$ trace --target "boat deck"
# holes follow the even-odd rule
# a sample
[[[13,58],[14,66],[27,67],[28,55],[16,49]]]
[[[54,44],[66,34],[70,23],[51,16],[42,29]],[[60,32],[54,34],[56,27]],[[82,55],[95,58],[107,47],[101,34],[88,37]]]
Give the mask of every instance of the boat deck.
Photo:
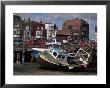
[[[41,52],[40,57],[49,62],[55,64],[59,65],[60,64],[58,60],[59,59],[55,59],[49,52]]]
[[[76,64],[71,64],[71,65],[67,63],[67,60],[66,59],[62,60],[63,59],[57,58],[57,59],[53,57],[50,53],[46,51],[47,52],[41,52],[40,57],[44,59],[44,60],[49,62],[50,63],[58,65],[60,65],[68,67],[80,67],[82,65]]]

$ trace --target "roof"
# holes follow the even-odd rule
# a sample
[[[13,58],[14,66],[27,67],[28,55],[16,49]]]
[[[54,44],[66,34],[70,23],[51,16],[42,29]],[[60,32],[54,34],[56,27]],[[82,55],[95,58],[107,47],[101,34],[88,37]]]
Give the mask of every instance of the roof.
[[[65,21],[64,24],[69,25],[77,25],[88,24],[84,19],[80,19],[76,18],[77,19],[67,20]]]
[[[71,35],[69,30],[65,29],[61,29],[63,30],[58,30],[56,34],[59,35]]]
[[[64,24],[69,25],[81,25],[81,19],[73,19],[71,20],[66,20],[64,23]]]

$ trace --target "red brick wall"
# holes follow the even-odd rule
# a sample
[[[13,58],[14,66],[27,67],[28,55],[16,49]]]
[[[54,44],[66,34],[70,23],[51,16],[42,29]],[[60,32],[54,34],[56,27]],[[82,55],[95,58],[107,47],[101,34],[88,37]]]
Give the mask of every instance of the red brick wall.
[[[67,36],[69,35],[58,35],[57,34],[56,39],[58,42],[62,42],[63,40],[67,40]]]
[[[34,23],[32,27],[32,36],[35,37],[36,35],[36,31],[43,31],[43,35],[45,38],[46,36],[45,24],[38,23]],[[39,26],[39,30],[38,28]],[[42,29],[43,26],[43,30]]]

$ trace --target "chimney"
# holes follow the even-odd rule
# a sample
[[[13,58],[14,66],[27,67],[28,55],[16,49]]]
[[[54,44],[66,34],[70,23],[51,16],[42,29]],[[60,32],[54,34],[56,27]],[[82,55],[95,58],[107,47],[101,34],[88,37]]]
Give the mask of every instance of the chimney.
[[[42,21],[40,21],[40,24],[42,24]]]
[[[28,22],[30,22],[30,16],[28,19]]]

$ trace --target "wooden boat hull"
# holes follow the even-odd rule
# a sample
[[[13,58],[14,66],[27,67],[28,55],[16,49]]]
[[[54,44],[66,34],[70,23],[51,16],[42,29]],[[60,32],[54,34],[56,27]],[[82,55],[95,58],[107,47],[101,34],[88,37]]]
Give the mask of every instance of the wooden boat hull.
[[[75,65],[71,67],[72,66],[64,66],[60,64],[57,64],[51,63],[40,57],[40,59],[39,57],[37,62],[41,67],[42,68],[50,69],[55,70],[67,70],[65,71],[77,69],[82,68],[80,69],[85,68],[81,65]]]
[[[51,63],[42,58],[38,58],[38,61],[37,62],[41,67],[49,69],[54,69],[52,70],[57,69],[65,69],[63,68],[67,69],[67,67],[61,66],[59,63],[59,65]]]

